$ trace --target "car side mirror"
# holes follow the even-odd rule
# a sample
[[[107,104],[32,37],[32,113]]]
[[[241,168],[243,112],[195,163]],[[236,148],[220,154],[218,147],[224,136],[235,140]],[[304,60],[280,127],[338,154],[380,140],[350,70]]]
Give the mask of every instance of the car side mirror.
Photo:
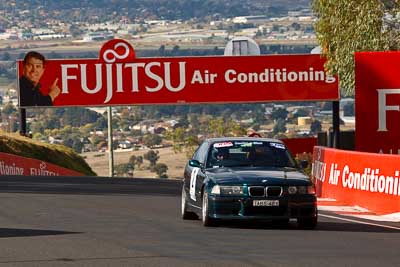
[[[197,160],[189,160],[189,166],[194,167],[202,168],[203,167],[201,163]]]
[[[308,161],[306,160],[301,160],[300,163],[301,168],[306,169],[308,166]]]

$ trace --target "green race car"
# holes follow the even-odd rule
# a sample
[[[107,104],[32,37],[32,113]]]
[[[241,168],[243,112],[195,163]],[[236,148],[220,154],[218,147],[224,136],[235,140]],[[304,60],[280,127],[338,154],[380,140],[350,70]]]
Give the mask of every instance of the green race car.
[[[182,191],[182,219],[191,219],[200,216],[204,226],[211,226],[222,220],[265,220],[282,223],[287,223],[292,218],[296,219],[300,227],[306,229],[314,229],[317,224],[317,200],[315,194],[315,188],[310,179],[297,164],[290,154],[285,145],[279,140],[263,138],[243,137],[239,138],[214,138],[205,140],[198,148],[185,167]]]

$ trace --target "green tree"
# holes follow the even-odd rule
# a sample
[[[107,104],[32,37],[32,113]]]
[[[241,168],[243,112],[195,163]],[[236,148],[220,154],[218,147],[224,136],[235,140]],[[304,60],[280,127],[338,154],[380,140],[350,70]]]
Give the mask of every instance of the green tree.
[[[193,155],[194,151],[195,151],[199,144],[199,141],[196,135],[192,132],[191,131],[187,132],[184,128],[179,127],[175,129],[174,130],[167,133],[167,138],[173,142],[173,149],[175,153],[185,151],[186,154],[188,158]]]
[[[65,140],[64,138],[63,145],[71,148],[72,148],[73,142],[74,142],[73,138],[66,138]]]
[[[158,163],[154,166],[153,171],[156,172],[157,176],[160,178],[168,178],[167,172],[168,168],[168,166],[166,164],[162,163]]]
[[[193,155],[200,143],[197,137],[198,136],[190,135],[186,138],[185,143],[185,149],[187,158],[189,158]]]
[[[80,36],[83,32],[82,30],[78,25],[72,24],[69,29],[73,37],[75,37]]]
[[[338,74],[340,78],[340,86],[346,95],[352,95],[354,92],[354,52],[362,51],[396,50],[400,48],[400,38],[398,25],[384,22],[385,13],[397,14],[400,9],[400,3],[396,0],[388,0],[384,1],[376,0],[362,0],[358,1],[338,0],[312,0],[312,9],[317,17],[317,21],[315,27],[318,40],[322,48],[322,54],[327,57],[326,69],[332,74]]]
[[[227,123],[228,130],[228,135],[233,136],[241,136],[246,135],[246,129],[245,129],[238,123],[232,120],[229,120]]]
[[[106,118],[102,116],[98,118],[94,124],[95,128],[98,129],[106,129],[108,127],[108,123]]]
[[[133,176],[134,167],[135,166],[129,163],[124,163],[126,164],[120,164],[115,166],[114,171],[117,176]]]
[[[180,54],[180,47],[177,45],[176,45],[172,48],[171,52],[171,56],[179,56]]]
[[[273,128],[273,133],[276,134],[281,133],[285,133],[287,129],[286,126],[286,121],[284,119],[280,118],[279,118],[275,124]]]
[[[150,169],[151,169],[155,166],[157,162],[160,157],[159,155],[159,151],[149,150],[148,152],[144,154],[144,159],[148,160],[150,163]]]
[[[301,25],[299,23],[295,22],[291,24],[291,26],[295,31],[299,31],[301,29]]]
[[[179,127],[167,133],[166,137],[173,142],[173,149],[175,153],[179,152],[183,152],[182,151],[184,147],[185,141],[186,136],[185,129]]]
[[[144,136],[143,142],[147,147],[151,148],[162,143],[162,137],[156,134],[148,134]]]
[[[137,156],[135,162],[135,163],[138,167],[140,170],[140,168],[143,163],[143,156]]]
[[[286,109],[282,108],[276,108],[278,109],[273,109],[272,114],[271,112],[271,117],[275,120],[283,119],[284,121],[287,118],[288,112]]]
[[[77,138],[75,139],[74,140],[72,146],[72,148],[75,152],[80,153],[82,153],[83,145],[83,143],[79,140],[81,139]]]
[[[132,155],[129,159],[129,163],[133,165],[135,165],[137,157],[136,155]]]
[[[8,102],[10,103],[5,104],[3,107],[2,113],[8,116],[16,112],[17,110],[13,104],[11,103],[13,102]]]
[[[209,131],[212,135],[212,136],[216,137],[225,136],[226,131],[227,133],[227,128],[225,125],[223,118],[211,118],[208,125]]]
[[[138,166],[139,169],[140,167],[143,162],[143,157],[141,156],[132,155],[129,159],[129,162],[128,163],[134,166]]]
[[[188,120],[191,127],[193,131],[197,132],[197,131],[199,128],[199,123],[200,123],[198,118],[198,114],[196,114],[192,113],[188,115]]]
[[[318,120],[314,120],[311,122],[310,129],[310,133],[314,134],[318,134],[317,133],[322,131],[322,126],[320,121]]]
[[[159,56],[164,57],[166,54],[165,49],[165,45],[161,45],[158,50],[159,54]]]

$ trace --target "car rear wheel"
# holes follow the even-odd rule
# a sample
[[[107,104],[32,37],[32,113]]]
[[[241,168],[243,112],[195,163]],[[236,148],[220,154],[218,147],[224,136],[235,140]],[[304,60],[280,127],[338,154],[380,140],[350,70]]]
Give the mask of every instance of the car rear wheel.
[[[216,224],[216,220],[210,217],[209,214],[209,205],[208,194],[206,190],[205,190],[203,194],[202,203],[202,222],[204,226],[215,226]]]
[[[297,219],[298,224],[301,229],[306,229],[310,230],[315,229],[317,225],[318,219],[317,217],[313,217],[311,218],[301,218]]]
[[[193,212],[188,211],[187,206],[187,194],[186,194],[184,186],[182,188],[181,208],[181,213],[182,219],[187,220],[193,220],[198,219],[198,216]]]

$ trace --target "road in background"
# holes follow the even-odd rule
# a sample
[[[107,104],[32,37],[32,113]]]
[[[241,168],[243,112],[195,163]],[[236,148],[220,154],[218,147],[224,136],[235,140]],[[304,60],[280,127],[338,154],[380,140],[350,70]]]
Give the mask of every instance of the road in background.
[[[49,177],[1,177],[0,182],[0,266],[364,266],[398,266],[400,258],[398,252],[400,245],[400,228],[393,224],[368,225],[352,221],[345,221],[333,213],[321,212],[320,221],[316,230],[299,230],[295,222],[291,222],[288,227],[275,227],[268,223],[226,223],[214,228],[204,228],[199,221],[184,221],[180,219],[180,181],[149,179],[71,178]]]

